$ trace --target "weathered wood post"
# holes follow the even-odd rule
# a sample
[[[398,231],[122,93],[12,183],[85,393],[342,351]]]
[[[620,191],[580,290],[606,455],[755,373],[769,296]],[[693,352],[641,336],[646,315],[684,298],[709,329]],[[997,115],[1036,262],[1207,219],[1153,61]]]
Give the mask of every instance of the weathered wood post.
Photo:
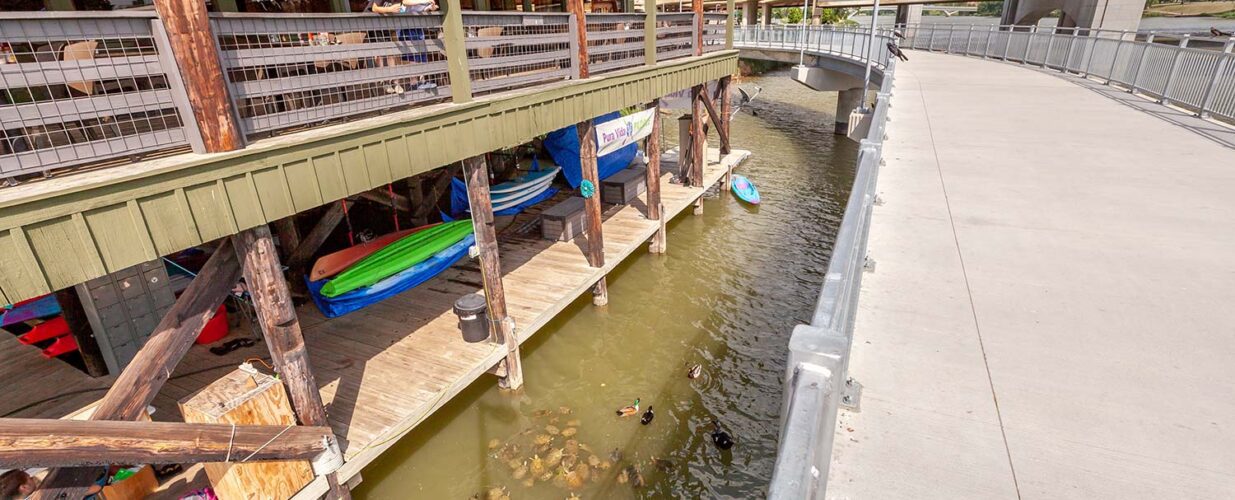
[[[566,7],[568,12],[574,15],[577,52],[578,78],[584,79],[589,77],[589,58],[587,44],[587,26],[586,15],[583,4],[583,0],[566,0]]]
[[[706,133],[704,128],[706,119],[706,111],[704,110],[703,95],[706,90],[706,85],[697,85],[691,90],[692,100],[691,123],[690,135],[691,139],[689,161],[689,187],[703,187],[703,168],[705,164],[707,151],[705,147]],[[703,204],[702,195],[694,201],[693,215],[703,215]]]
[[[704,12],[704,7],[703,0],[692,0],[692,10],[694,14],[694,23],[695,27],[694,34],[694,55],[698,56],[703,54]]]
[[[91,416],[91,420],[136,420],[140,417],[170,376],[174,368],[187,352],[202,329],[239,279],[240,269],[229,241],[225,239],[195,278],[157,325],[153,333],[112,385]],[[99,468],[82,467],[50,470],[39,489],[32,495],[32,499],[82,498],[98,476]]]
[[[466,182],[483,285],[489,316],[496,341],[503,344],[508,351],[504,360],[505,375],[498,384],[503,388],[514,390],[523,387],[523,378],[518,339],[514,330],[513,320],[508,316],[502,279],[499,251],[494,226],[494,218],[488,178],[488,168],[483,154],[463,160],[463,169]]]
[[[244,147],[244,140],[232,108],[222,66],[217,52],[215,39],[211,30],[205,2],[197,0],[155,0],[154,5],[163,25],[186,90],[188,99],[196,116],[183,118],[196,120],[206,152],[219,152],[235,150]]]
[[[731,142],[730,129],[732,109],[731,108],[731,76],[725,76],[720,79],[718,83],[718,90],[720,94],[718,133],[720,140],[719,152],[722,159],[731,152]],[[722,189],[726,189],[731,185],[733,166],[732,164],[726,164],[726,172],[723,183]]]
[[[665,216],[661,199],[661,155],[660,148],[661,120],[659,108],[660,101],[658,97],[651,102],[651,107],[654,111],[652,129],[645,148],[648,158],[646,177],[646,190],[648,218],[660,222],[658,230],[648,248],[651,253],[662,254],[666,252],[665,223]]]
[[[243,272],[263,336],[270,351],[274,368],[285,385],[294,410],[302,425],[329,427],[329,423],[316,382],[309,363],[307,349],[270,229],[265,224],[241,232],[232,237],[236,255],[242,264]],[[333,472],[325,476],[329,490],[327,498],[350,499],[350,494],[346,485],[340,483]]]
[[[103,377],[109,373],[103,356],[81,302],[76,286],[56,291],[56,298],[61,307],[62,315],[68,326],[71,334],[78,345],[78,349],[88,374],[92,377]]]
[[[591,183],[595,188],[592,196],[585,198],[585,217],[588,246],[587,253],[589,264],[593,267],[603,267],[605,263],[601,214],[600,187],[598,175],[596,134],[592,120],[585,120],[577,125],[580,147],[580,158],[583,181]],[[601,277],[593,289],[593,304],[599,306],[608,304],[607,283],[606,277]]]

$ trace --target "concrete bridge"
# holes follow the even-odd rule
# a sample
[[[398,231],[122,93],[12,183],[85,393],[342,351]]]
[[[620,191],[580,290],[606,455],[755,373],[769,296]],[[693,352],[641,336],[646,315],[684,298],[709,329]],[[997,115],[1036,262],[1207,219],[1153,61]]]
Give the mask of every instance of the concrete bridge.
[[[796,328],[791,341],[784,430],[771,498],[954,498],[1220,498],[1235,490],[1235,392],[1232,388],[1235,320],[1225,304],[1234,293],[1235,201],[1228,195],[1235,186],[1235,80],[1230,52],[1172,48],[1165,64],[1150,63],[1159,48],[1145,43],[1084,38],[1036,41],[1010,31],[978,44],[974,38],[908,39],[908,58],[887,75],[875,109],[890,122],[874,124],[865,138],[853,192],[813,322]],[[1180,61],[1204,61],[1201,84],[1182,77]],[[816,45],[811,52],[824,57],[831,47]]]

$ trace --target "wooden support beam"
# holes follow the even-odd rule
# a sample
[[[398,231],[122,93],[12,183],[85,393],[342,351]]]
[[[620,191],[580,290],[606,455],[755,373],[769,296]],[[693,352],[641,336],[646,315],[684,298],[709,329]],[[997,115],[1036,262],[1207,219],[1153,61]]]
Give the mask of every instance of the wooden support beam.
[[[392,195],[384,188],[377,189],[363,192],[358,195],[362,198],[368,200],[386,207],[392,206]],[[398,194],[393,195],[393,205],[397,211],[411,213],[413,205],[408,198]]]
[[[488,176],[488,168],[483,154],[466,159],[462,162],[467,188],[477,250],[485,296],[495,339],[506,347],[507,352],[504,362],[505,375],[501,380],[502,388],[514,390],[522,387],[523,381],[519,343],[513,327],[513,321],[508,315],[502,277],[499,250],[496,236]]]
[[[279,241],[281,256],[286,262],[292,262],[291,256],[301,245],[301,238],[294,214],[272,223]],[[309,294],[307,286],[301,277],[305,275],[304,263],[296,267],[289,266],[287,273],[293,294],[303,301],[308,300]]]
[[[56,292],[56,298],[62,310],[62,314],[77,345],[87,372],[91,377],[101,377],[108,374],[107,366],[75,287],[70,287]]]
[[[154,0],[154,6],[163,24],[184,83],[190,104],[196,116],[183,118],[197,120],[206,152],[219,152],[235,150],[244,147],[244,140],[232,109],[224,74],[217,50],[215,38],[211,30],[205,2],[198,0]]]
[[[351,205],[351,201],[344,200],[336,203],[332,203],[315,225],[291,254],[286,263],[290,269],[302,269],[329,237],[345,216],[344,203]]]
[[[661,217],[659,220],[659,226],[657,231],[653,237],[651,244],[649,246],[649,252],[656,254],[664,254],[667,250],[667,236],[666,231],[667,221],[667,217]],[[660,208],[662,215],[664,212],[664,208],[662,204]]]
[[[244,277],[252,298],[258,321],[267,345],[270,350],[274,367],[285,385],[297,417],[303,425],[318,426],[329,426],[319,390],[310,366],[305,342],[268,226],[262,225],[241,232],[232,237],[235,252],[242,265]],[[348,490],[340,485],[335,474],[327,474],[329,489],[328,498],[351,498]]]
[[[197,336],[239,279],[240,268],[229,240],[223,240],[197,276],[159,323],[150,337],[110,388],[91,417],[92,420],[136,421],[171,375],[172,371],[192,345]],[[93,484],[98,472],[92,467],[51,469],[33,499],[82,498],[87,488]]]
[[[413,220],[422,220],[427,224],[429,217],[437,207],[438,201],[445,193],[451,183],[451,180],[461,167],[461,163],[455,163],[439,170],[437,175],[425,200],[427,203],[418,204],[416,210],[413,215]]]
[[[422,215],[422,206],[425,203],[424,188],[425,175],[417,175],[407,180],[408,196],[408,202],[410,207],[411,219],[411,223],[413,227],[419,227],[427,224],[427,212]]]
[[[706,161],[706,152],[705,148],[706,134],[704,127],[704,100],[705,86],[696,84],[692,89],[691,140],[691,150],[689,158],[689,185],[695,187],[703,187],[703,167]]]
[[[446,0],[440,3],[442,18],[442,28],[441,37],[443,41],[449,78],[452,103],[464,103],[472,100],[470,72],[467,60],[467,50],[465,45],[467,33],[463,25],[461,0]]]
[[[655,110],[653,116],[652,130],[647,140],[645,151],[648,159],[646,173],[647,218],[653,220],[658,220],[662,217],[660,185],[661,175],[661,153],[660,149],[661,119],[659,108],[660,100],[656,99],[651,102],[650,107]]]
[[[334,439],[330,427],[264,425],[260,426],[235,426],[224,424],[194,424],[174,422],[96,421],[47,419],[24,419],[4,418],[0,423],[0,462],[8,468],[107,466],[111,464],[142,464],[261,461],[272,460],[311,459],[326,450],[325,438]]]
[[[720,114],[716,108],[711,96],[710,97],[706,91],[700,93],[701,100],[707,113],[707,117],[716,128],[717,128],[718,132],[722,129],[723,120]],[[704,133],[707,133],[707,124],[705,123]]]
[[[587,44],[587,23],[583,0],[565,0],[567,12],[575,15],[575,31],[577,38],[577,60],[579,67],[579,78],[589,78],[589,58]]]
[[[722,157],[732,152],[730,130],[732,110],[731,87],[732,76],[725,76],[720,79],[718,83],[718,90],[720,93],[720,116],[721,120],[718,124],[718,134],[720,138],[720,153]]]

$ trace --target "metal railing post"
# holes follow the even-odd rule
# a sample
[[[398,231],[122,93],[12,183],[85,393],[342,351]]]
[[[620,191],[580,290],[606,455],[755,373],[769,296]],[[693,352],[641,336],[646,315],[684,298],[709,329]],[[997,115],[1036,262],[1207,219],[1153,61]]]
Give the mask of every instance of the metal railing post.
[[[1230,61],[1234,56],[1232,55],[1235,48],[1235,37],[1230,37],[1226,42],[1222,53],[1207,87],[1198,112],[1198,116],[1202,118],[1209,118],[1209,113],[1208,109],[1211,105],[1220,79]]]
[[[1005,40],[1005,48],[1001,59],[1006,62],[1008,59],[1010,48],[1011,41],[1015,26],[1011,26],[1008,30],[1003,30],[1006,31]]]
[[[1035,25],[1030,28],[1030,30],[1027,35],[1024,53],[1022,58],[1020,62],[1024,65],[1028,64],[1030,51],[1034,40],[1034,36],[1039,26]]]
[[[1085,67],[1080,76],[1088,78],[1092,69],[1093,55],[1098,39],[1097,33],[1090,31],[1085,38],[1086,45],[1083,52],[1082,61]]]
[[[1048,37],[1048,42],[1045,54],[1044,55],[1043,62],[1041,67],[1045,69],[1049,68],[1049,60],[1054,43],[1055,37],[1058,32],[1057,27],[1052,27],[1050,35]]]
[[[982,59],[989,59],[990,48],[994,33],[997,29],[997,26],[993,26],[988,29],[985,43],[983,48],[982,55]]]
[[[1063,63],[1062,72],[1066,73],[1070,73],[1070,64],[1073,53],[1076,37],[1077,39],[1077,28],[1073,27],[1068,39],[1068,44],[1066,49],[1066,54]]]
[[[1188,45],[1191,35],[1185,34],[1180,37],[1178,47],[1174,55],[1170,69],[1159,102],[1164,105],[1169,105],[1172,87],[1175,82],[1177,72],[1181,63],[1182,58]]]
[[[1123,37],[1127,34],[1127,30],[1121,32],[1116,41],[1117,45],[1113,55],[1106,79],[1105,85],[1110,85],[1114,79],[1114,71],[1117,64],[1119,54],[1124,42]]]
[[[1151,31],[1148,35],[1140,58],[1135,69],[1130,86],[1129,93],[1134,93],[1138,90],[1139,78],[1141,74],[1141,71],[1148,57],[1149,50],[1153,45],[1156,33]]]
[[[973,35],[973,31],[974,25],[969,25],[967,33],[965,47],[963,54],[966,55],[971,55],[971,44]]]

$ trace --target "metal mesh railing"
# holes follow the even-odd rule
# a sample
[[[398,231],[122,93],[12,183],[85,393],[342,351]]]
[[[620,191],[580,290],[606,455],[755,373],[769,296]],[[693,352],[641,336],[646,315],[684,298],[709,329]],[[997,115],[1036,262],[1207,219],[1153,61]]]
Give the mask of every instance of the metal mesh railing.
[[[481,94],[570,78],[573,61],[576,55],[571,52],[573,17],[568,14],[555,13],[551,14],[491,13],[465,13],[463,17],[464,27],[467,32],[466,44],[469,70],[473,92]]]
[[[890,55],[885,45],[893,40],[890,30],[878,30],[874,44],[870,45],[870,29],[849,28],[809,27],[805,29],[801,27],[785,26],[783,27],[743,27],[735,28],[735,47],[775,48],[797,50],[804,48],[809,53],[825,54],[838,56],[865,62],[869,51],[872,55],[871,59],[876,67],[883,68],[888,64]]]
[[[595,74],[638,66],[644,64],[645,39],[644,32],[644,14],[619,14],[597,13],[586,16],[589,72]]]
[[[450,97],[448,72],[441,40],[441,16],[309,15],[305,16],[230,14],[214,17],[212,22],[232,98],[244,132],[249,135],[308,125]]]
[[[0,13],[0,178],[9,179],[16,176],[189,145],[184,125],[187,103],[178,101],[183,94],[170,52],[153,31],[159,26],[152,15],[92,13],[90,17],[71,17],[46,13]]]
[[[1154,33],[1135,33],[1075,28],[1044,28],[1033,26],[952,26],[914,25],[901,28],[907,39],[902,43],[903,47],[969,55],[1030,64],[1099,79],[1157,99],[1195,112],[1201,115],[1235,123],[1235,38],[1167,34],[1170,43],[1161,43]],[[1188,44],[1203,41],[1207,47],[1193,47]]]
[[[727,26],[727,22],[728,14],[723,13],[705,13],[703,21],[703,53],[708,53],[725,49],[725,37]]]
[[[693,13],[666,13],[657,15],[657,22],[656,33],[657,61],[662,61],[677,58],[690,56],[694,54],[694,40],[696,27]]]

